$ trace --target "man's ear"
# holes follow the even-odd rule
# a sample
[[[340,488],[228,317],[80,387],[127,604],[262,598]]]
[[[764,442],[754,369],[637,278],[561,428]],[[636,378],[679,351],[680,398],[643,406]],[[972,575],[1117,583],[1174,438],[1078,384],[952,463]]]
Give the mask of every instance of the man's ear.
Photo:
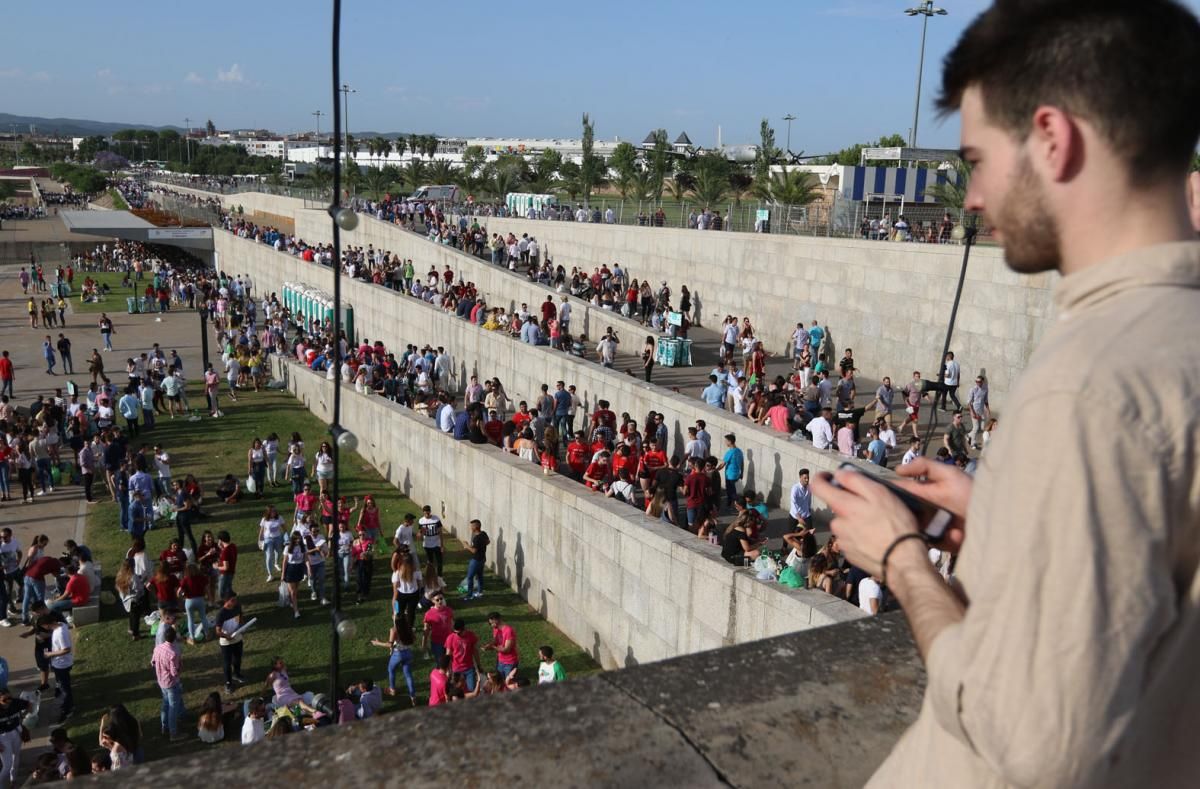
[[[1068,180],[1078,171],[1084,151],[1084,141],[1077,120],[1056,106],[1040,106],[1034,112],[1028,144],[1036,166],[1052,181],[1059,182]]]

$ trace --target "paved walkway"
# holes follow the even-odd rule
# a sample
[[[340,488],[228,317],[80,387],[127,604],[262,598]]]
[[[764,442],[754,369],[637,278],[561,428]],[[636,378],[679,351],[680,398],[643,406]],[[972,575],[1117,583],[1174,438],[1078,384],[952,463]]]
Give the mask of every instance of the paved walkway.
[[[66,389],[66,380],[72,380],[84,391],[89,382],[85,362],[93,347],[99,347],[98,314],[76,315],[68,311],[66,328],[30,329],[24,299],[17,277],[20,265],[0,266],[0,349],[8,350],[15,366],[15,404],[27,408],[37,395],[52,396],[56,388]],[[83,543],[86,509],[81,487],[67,484],[27,505],[19,501],[0,503],[0,525],[10,527],[24,550],[35,535],[45,534],[49,539],[49,552],[57,557],[66,538]],[[108,313],[114,322],[113,352],[105,354],[107,367],[123,376],[124,362],[130,355],[148,350],[155,341],[180,353],[188,370],[200,370],[200,328],[194,314],[168,314],[160,324],[150,315],[126,315],[123,310]],[[9,662],[9,686],[15,693],[36,688],[40,680],[33,657],[33,640],[19,638],[28,629],[18,626],[0,629],[0,653]],[[41,342],[47,333],[56,339],[61,330],[72,342],[76,375],[47,376],[41,353]],[[46,696],[38,729],[33,732],[34,740],[22,750],[22,768],[27,771],[38,753],[47,747],[47,736],[57,718],[57,706],[51,693]],[[104,495],[104,483],[97,483],[97,495]],[[60,359],[57,370],[64,370]]]

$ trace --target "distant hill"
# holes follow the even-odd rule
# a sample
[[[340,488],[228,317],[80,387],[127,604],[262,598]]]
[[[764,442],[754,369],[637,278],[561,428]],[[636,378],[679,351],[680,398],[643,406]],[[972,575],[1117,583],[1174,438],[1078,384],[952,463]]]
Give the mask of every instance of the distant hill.
[[[155,126],[131,123],[112,123],[82,119],[60,118],[47,118],[0,113],[0,133],[7,133],[14,129],[18,134],[29,134],[31,124],[35,126],[39,134],[57,134],[61,136],[74,137],[97,135],[107,135],[123,129],[153,129],[158,130],[170,128],[180,132],[184,131],[183,127],[171,126]]]

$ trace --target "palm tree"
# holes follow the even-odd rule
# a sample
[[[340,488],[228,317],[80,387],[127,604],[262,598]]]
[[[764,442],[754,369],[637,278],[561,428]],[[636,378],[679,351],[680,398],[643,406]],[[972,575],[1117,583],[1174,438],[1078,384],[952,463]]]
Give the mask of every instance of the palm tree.
[[[430,181],[436,184],[449,184],[453,182],[455,173],[455,169],[449,161],[443,160],[438,160],[431,163],[427,169],[427,176]]]
[[[425,164],[418,159],[414,158],[406,166],[401,169],[405,183],[409,185],[414,189],[422,185],[426,181],[425,168]]]
[[[387,174],[380,168],[371,168],[366,175],[364,180],[368,190],[376,200],[382,199],[383,195],[388,191],[391,181]]]
[[[406,138],[402,136],[397,136],[392,145],[399,158],[402,158],[408,146]]]
[[[690,172],[681,171],[675,173],[669,183],[668,188],[672,196],[678,201],[682,202],[695,184],[695,180]]]
[[[741,167],[732,171],[729,177],[730,186],[734,196],[735,202],[740,205],[742,198],[751,193],[754,182],[754,178]]]
[[[635,171],[628,185],[629,196],[638,201],[650,200],[658,190],[657,175],[647,168]],[[626,194],[622,194],[623,199]]]
[[[496,198],[503,199],[508,193],[516,191],[520,188],[521,181],[515,172],[509,168],[493,168],[485,188]]]
[[[328,199],[329,190],[332,180],[332,174],[328,168],[323,165],[318,164],[311,169],[307,176],[308,180],[312,183],[313,187],[320,195],[320,199]]]
[[[821,193],[816,176],[805,170],[785,170],[781,172],[773,173],[765,183],[756,184],[752,190],[755,195],[761,199],[787,206],[800,206],[809,204],[821,198]]]
[[[957,215],[961,218],[964,212],[965,200],[968,186],[971,175],[971,167],[967,162],[961,161],[956,164],[954,170],[957,174],[956,180],[952,181],[948,179],[944,182],[926,186],[925,195],[933,197],[944,206],[946,211]]]
[[[382,161],[386,161],[392,150],[392,145],[391,141],[383,137],[377,137],[377,151]]]
[[[573,203],[583,189],[580,165],[574,162],[569,160],[563,162],[559,170],[559,178],[560,190],[567,193]]]
[[[695,183],[691,191],[699,203],[706,208],[717,206],[724,201],[729,192],[729,184],[728,177],[723,174],[703,168],[695,177]]]

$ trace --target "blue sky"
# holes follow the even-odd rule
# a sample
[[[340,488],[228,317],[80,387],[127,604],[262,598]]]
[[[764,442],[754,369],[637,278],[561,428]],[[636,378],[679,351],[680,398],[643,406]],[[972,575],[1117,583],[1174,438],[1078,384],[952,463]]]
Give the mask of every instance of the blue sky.
[[[579,136],[580,116],[586,110],[595,120],[597,137],[641,140],[649,129],[664,126],[673,137],[684,129],[696,144],[712,145],[720,124],[725,143],[757,142],[759,119],[769,117],[783,146],[787,113],[794,113],[791,148],[817,154],[894,132],[906,135],[911,124],[921,22],[902,13],[911,0],[759,0],[753,3],[659,0],[570,3],[401,2],[378,0],[344,0],[342,75],[359,92],[350,97],[351,129],[507,136]],[[185,116],[198,126],[211,117],[219,128],[262,127],[288,132],[313,128],[315,110],[330,111],[329,3],[324,0],[260,0],[190,4],[123,0],[119,3],[12,3],[4,11],[4,25],[11,33],[0,56],[0,110],[18,114],[183,126]],[[966,24],[987,5],[986,0],[944,0],[949,15],[929,21],[919,144],[957,148],[957,121],[938,121],[931,109],[941,59]]]

